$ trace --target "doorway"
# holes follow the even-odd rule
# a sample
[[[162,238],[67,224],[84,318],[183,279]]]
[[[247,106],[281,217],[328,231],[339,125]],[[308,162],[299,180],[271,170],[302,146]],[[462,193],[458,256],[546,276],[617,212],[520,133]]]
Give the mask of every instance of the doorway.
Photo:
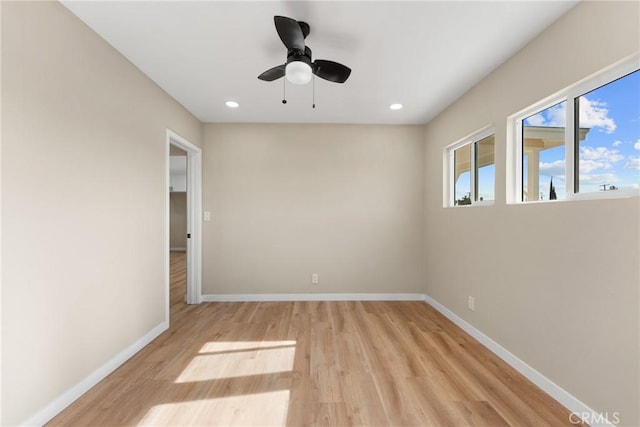
[[[170,295],[170,250],[183,250],[186,254],[186,304],[201,304],[201,252],[202,248],[201,229],[201,199],[202,153],[201,149],[167,128],[166,147],[166,199],[165,208],[166,224],[165,231],[166,239],[165,252],[166,319],[169,319]],[[178,236],[175,229],[172,237],[171,222],[172,207],[180,209],[180,198],[185,201],[183,237]],[[174,171],[183,170],[183,176],[174,177],[172,181],[172,169]],[[184,166],[172,165],[172,157],[183,157],[174,164],[184,163]],[[171,154],[182,154],[177,156]]]

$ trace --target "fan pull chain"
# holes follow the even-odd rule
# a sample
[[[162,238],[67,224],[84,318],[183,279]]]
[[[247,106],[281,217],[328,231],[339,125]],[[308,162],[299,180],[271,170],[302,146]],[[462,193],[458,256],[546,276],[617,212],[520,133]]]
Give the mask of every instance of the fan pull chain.
[[[313,93],[312,98],[312,107],[314,110],[316,106],[315,103],[315,75],[313,75],[312,78],[312,88],[313,86],[312,93]]]
[[[283,78],[283,98],[282,103],[285,104],[287,103],[286,98],[286,78]]]

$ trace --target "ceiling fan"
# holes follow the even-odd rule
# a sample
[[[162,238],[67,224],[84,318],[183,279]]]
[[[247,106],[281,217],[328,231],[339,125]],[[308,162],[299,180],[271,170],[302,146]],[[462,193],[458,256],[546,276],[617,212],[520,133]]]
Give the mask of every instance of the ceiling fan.
[[[278,34],[287,49],[287,59],[286,63],[272,68],[259,75],[258,79],[265,81],[273,81],[285,76],[290,83],[301,85],[308,83],[312,79],[312,74],[329,81],[337,83],[344,83],[350,75],[351,71],[349,67],[333,61],[325,60],[316,60],[312,62],[312,53],[310,48],[305,45],[305,39],[309,34],[310,28],[307,23],[282,16],[274,16],[274,22]]]

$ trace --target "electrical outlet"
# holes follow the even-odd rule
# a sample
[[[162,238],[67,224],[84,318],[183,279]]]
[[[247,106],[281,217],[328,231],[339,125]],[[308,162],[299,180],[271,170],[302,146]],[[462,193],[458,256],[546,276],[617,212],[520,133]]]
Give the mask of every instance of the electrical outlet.
[[[468,309],[472,311],[475,311],[475,298],[472,296],[468,296]]]
[[[318,284],[319,282],[319,275],[317,274],[312,274],[312,284]]]
[[[204,221],[211,221],[211,212],[209,211],[204,211]]]

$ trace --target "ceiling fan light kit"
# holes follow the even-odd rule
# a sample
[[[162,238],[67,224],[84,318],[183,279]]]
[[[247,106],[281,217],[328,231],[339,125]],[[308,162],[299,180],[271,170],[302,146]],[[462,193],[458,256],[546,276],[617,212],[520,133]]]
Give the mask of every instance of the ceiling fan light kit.
[[[291,62],[286,65],[285,73],[288,81],[293,84],[299,85],[303,85],[308,84],[312,77],[312,70],[310,65],[303,61],[296,60]]]
[[[331,82],[343,83],[350,77],[351,69],[343,64],[327,60],[320,60],[312,61],[312,50],[305,45],[305,38],[310,34],[310,28],[307,23],[281,16],[274,16],[274,21],[277,33],[287,49],[287,59],[286,63],[272,68],[259,75],[258,79],[265,81],[273,81],[283,77],[292,84],[303,85],[309,83],[314,75]]]

